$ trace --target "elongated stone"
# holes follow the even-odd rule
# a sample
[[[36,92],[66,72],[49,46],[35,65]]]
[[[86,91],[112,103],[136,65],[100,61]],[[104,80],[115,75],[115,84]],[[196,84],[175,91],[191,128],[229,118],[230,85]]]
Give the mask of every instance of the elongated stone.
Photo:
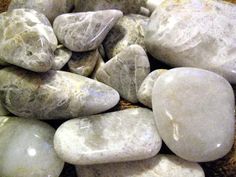
[[[150,66],[148,58],[144,50],[141,46],[137,45],[131,45],[116,56],[110,60],[100,69],[98,71],[96,75],[97,80],[98,80],[110,86],[115,89],[120,93],[121,97],[133,103],[134,103],[138,102],[137,95],[138,90],[143,81],[149,73],[150,71]]]
[[[155,156],[159,151],[162,143],[157,131],[154,120],[153,114],[150,110],[142,108],[137,108],[135,109],[130,109],[122,111],[97,115],[71,120],[66,122],[59,127],[54,138],[54,146],[57,153],[64,161],[74,164],[80,165],[84,165],[105,163],[138,160],[144,159]]]
[[[15,117],[0,117],[0,176],[5,177],[59,177],[65,163],[60,159],[58,157],[53,147],[53,138],[55,131],[54,129],[45,123],[39,121],[26,119]]]
[[[89,115],[99,113],[108,110],[117,104],[119,100],[119,94],[113,89],[103,84],[85,77],[70,73],[61,71],[52,71],[42,74],[33,73],[19,68],[10,67],[0,70],[0,91],[2,92],[1,99],[4,106],[12,113],[18,116],[30,118],[43,119],[65,119],[77,117],[83,115]]]
[[[192,68],[177,68],[168,71],[159,77],[154,86],[152,102],[157,126],[160,134],[167,146],[176,154],[184,159],[191,161],[203,162],[216,160],[222,157],[228,153],[232,147],[234,139],[234,127],[235,123],[234,112],[234,94],[231,86],[224,78],[212,72],[200,69]]]
[[[38,72],[45,72],[51,69],[52,63],[54,56],[53,52],[56,48],[57,44],[57,40],[52,28],[49,22],[45,16],[33,10],[27,9],[17,9],[0,14],[0,57],[2,61],[33,71]]]
[[[72,54],[72,52],[63,46],[61,45],[59,45],[54,53],[55,56],[52,67],[52,70],[61,70],[67,63],[71,58]]]
[[[139,102],[141,102],[142,103],[150,108],[152,108],[152,92],[154,85],[155,81],[159,78],[159,76],[166,72],[168,70],[163,69],[159,69],[157,70],[156,70],[152,72],[147,76],[143,82],[140,87],[137,95],[138,97]]]
[[[76,168],[78,177],[109,177],[113,176],[120,177],[185,177],[183,176],[190,177],[205,177],[204,171],[199,164],[186,161],[173,155],[157,155],[156,157],[149,159],[141,161],[130,162],[122,163],[118,163],[101,165],[85,166],[77,166]]]
[[[137,44],[141,46],[145,49],[144,38],[144,29],[147,25],[149,18],[141,15],[131,14],[129,15],[123,16],[111,30],[108,34],[103,43],[107,56],[109,59],[114,57],[123,50],[127,48],[129,46],[133,44]]]
[[[92,50],[97,49],[104,39],[111,28],[115,25],[119,18],[123,15],[121,11],[115,10],[103,10],[105,11],[87,12],[77,13],[65,14],[58,16],[55,20],[53,24],[54,31],[57,36],[59,41],[65,46],[69,49],[75,52],[83,52]]]
[[[173,66],[197,67],[213,71],[223,76],[232,83],[236,83],[236,51],[236,43],[235,45],[236,37],[236,6],[232,4],[221,1],[198,1],[188,0],[181,3],[166,5],[157,6],[157,8],[150,18],[150,22],[145,33],[145,40],[147,48],[151,55]]]

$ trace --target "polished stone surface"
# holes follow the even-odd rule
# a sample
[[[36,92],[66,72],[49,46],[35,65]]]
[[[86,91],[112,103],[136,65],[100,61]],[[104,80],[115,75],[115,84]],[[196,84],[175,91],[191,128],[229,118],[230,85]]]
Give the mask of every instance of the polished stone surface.
[[[54,31],[57,36],[59,41],[65,46],[69,49],[75,52],[83,52],[93,50],[98,48],[101,44],[109,31],[123,15],[121,11],[117,10],[102,10],[104,11],[86,12],[66,14],[61,15],[56,18],[53,24]]]
[[[121,97],[133,103],[137,103],[138,102],[137,95],[138,90],[141,85],[143,81],[149,73],[150,71],[150,66],[148,58],[144,50],[141,46],[137,45],[131,45],[124,50],[106,63],[104,66],[99,69],[96,75],[97,80],[102,82],[110,86],[116,90],[120,93]]]
[[[162,61],[175,67],[181,66],[202,68],[213,71],[223,76],[232,83],[236,83],[236,35],[236,6],[232,4],[221,1],[198,1],[189,0],[185,1],[181,1],[175,5],[172,3],[158,6],[150,18],[150,22],[145,33],[145,40],[147,48],[151,55]]]
[[[63,46],[61,45],[59,45],[55,51],[54,53],[55,57],[53,61],[53,64],[51,69],[54,70],[61,70],[67,63],[71,58],[72,54],[72,52]]]
[[[33,71],[38,72],[45,72],[51,69],[53,59],[55,58],[53,53],[56,48],[57,44],[57,40],[52,28],[48,20],[44,15],[39,13],[34,10],[26,9],[16,9],[11,11],[5,12],[0,14],[0,57],[2,61]]]
[[[234,112],[235,108],[234,93],[230,84],[221,76],[209,71],[195,68],[176,68],[163,73],[155,83],[153,90],[152,104],[157,126],[160,134],[167,146],[176,154],[184,159],[191,161],[203,162],[216,160],[226,155],[232,147],[234,139],[234,129],[235,121]]]
[[[61,159],[58,158],[53,147],[53,138],[55,131],[54,129],[45,123],[39,121],[14,117],[0,117],[0,176],[3,177],[58,177],[63,169],[64,163]]]
[[[63,119],[74,118],[83,115],[89,115],[103,112],[111,108],[117,104],[119,100],[119,93],[110,87],[98,82],[76,74],[60,71],[52,71],[42,74],[38,74],[14,67],[10,67],[0,70],[0,89],[2,92],[1,99],[4,106],[12,113],[18,116],[39,119]]]
[[[129,109],[122,111],[90,116],[91,117],[84,117],[67,121],[58,128],[54,137],[54,144],[56,152],[63,160],[72,164],[82,165],[97,164],[115,162],[139,160],[149,158],[155,156],[160,150],[162,142],[157,131],[152,111],[142,108],[137,108],[133,109]]]

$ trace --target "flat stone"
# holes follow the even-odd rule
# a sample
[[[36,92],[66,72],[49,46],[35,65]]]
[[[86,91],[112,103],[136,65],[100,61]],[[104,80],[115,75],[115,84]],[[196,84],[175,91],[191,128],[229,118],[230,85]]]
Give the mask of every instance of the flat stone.
[[[101,83],[79,75],[67,72],[59,71],[50,71],[46,73],[39,74],[12,67],[8,67],[0,70],[0,89],[2,92],[1,99],[4,106],[12,113],[18,116],[29,118],[44,119],[66,119],[103,112],[111,108],[117,104],[119,100],[119,94],[112,88]]]
[[[71,58],[72,54],[72,52],[63,46],[61,45],[59,45],[55,51],[54,54],[55,56],[52,67],[52,70],[61,70],[67,63]]]
[[[168,71],[161,75],[154,85],[152,103],[157,126],[160,134],[167,146],[176,154],[184,159],[191,161],[203,162],[216,160],[222,157],[228,153],[232,147],[234,139],[234,127],[235,123],[234,110],[235,109],[234,94],[231,85],[221,76],[209,71],[195,68],[177,68]]]
[[[58,16],[55,20],[53,24],[54,31],[57,36],[59,41],[65,46],[69,49],[75,52],[83,52],[97,49],[101,44],[109,31],[123,15],[121,11],[117,10],[103,10],[105,11],[87,12],[65,14]]]
[[[150,54],[162,61],[175,67],[183,66],[188,67],[194,67],[206,69],[217,73],[223,76],[232,83],[236,83],[236,51],[236,43],[235,45],[236,37],[236,6],[232,4],[221,1],[199,1],[186,0],[190,3],[177,3],[177,5],[169,4],[171,5],[164,5],[158,6],[151,16],[149,24],[145,33],[145,38],[146,46]]]
[[[72,9],[74,3],[73,0],[11,0],[11,2],[8,8],[8,10],[23,8],[29,9],[33,9],[43,14],[52,22],[58,16],[62,14],[67,13]]]
[[[159,69],[150,73],[145,79],[140,87],[138,92],[137,94],[139,102],[140,102],[146,106],[150,108],[152,108],[152,92],[155,82],[159,77],[161,75],[167,71],[168,70],[163,69]]]
[[[99,164],[104,163],[139,160],[149,158],[155,156],[160,150],[162,142],[159,136],[156,128],[152,111],[142,108],[136,108],[134,109],[127,109],[127,110],[86,117],[79,119],[70,120],[61,125],[56,132],[54,139],[54,146],[57,153],[63,160],[72,164],[81,165]]]
[[[185,177],[183,176],[190,177],[205,177],[204,171],[199,164],[186,161],[173,155],[157,155],[156,157],[149,159],[141,161],[121,163],[109,164],[102,165],[84,166],[77,166],[76,168],[78,177],[113,177],[111,176],[120,177]]]
[[[16,117],[0,117],[0,162],[0,176],[3,177],[50,177],[58,177],[63,169],[64,163],[61,159],[59,159],[53,147],[53,138],[55,131],[54,129],[45,123],[39,121],[27,119]]]
[[[79,53],[73,53],[72,57],[68,64],[68,66],[71,72],[84,76],[90,76],[93,71],[99,58],[101,57],[99,51],[97,50],[92,50],[94,51]]]
[[[146,50],[145,48],[144,39],[144,29],[147,25],[149,18],[141,15],[134,14],[130,14],[130,15],[123,16],[111,30],[108,34],[103,43],[107,56],[109,59],[114,57],[123,50],[127,48],[129,46],[133,44],[137,44],[141,46]]]
[[[55,58],[53,53],[56,48],[57,44],[57,40],[52,28],[48,20],[44,15],[39,13],[34,10],[26,9],[16,9],[11,11],[5,12],[0,14],[0,57],[2,61],[33,71],[38,72],[45,72],[51,69],[53,59]]]
[[[137,95],[138,90],[141,85],[143,81],[149,73],[150,71],[150,66],[148,58],[144,50],[141,46],[137,45],[131,45],[106,63],[101,69],[99,69],[96,75],[97,80],[102,82],[110,86],[116,90],[120,93],[121,97],[133,103],[137,103],[138,102]]]

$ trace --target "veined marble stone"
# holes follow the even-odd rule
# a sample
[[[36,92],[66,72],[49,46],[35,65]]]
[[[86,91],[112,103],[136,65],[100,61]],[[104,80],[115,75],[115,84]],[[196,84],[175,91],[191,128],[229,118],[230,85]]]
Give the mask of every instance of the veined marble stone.
[[[66,64],[70,59],[72,55],[72,52],[63,46],[61,45],[59,45],[55,51],[54,54],[55,56],[52,67],[52,70],[61,70]]]
[[[89,76],[93,71],[99,58],[100,56],[101,58],[99,51],[97,50],[99,49],[88,52],[78,53],[73,53],[71,60],[68,62],[68,66],[71,72],[84,76]]]
[[[43,14],[52,22],[58,16],[64,13],[68,13],[72,8],[74,4],[73,0],[11,0],[11,2],[8,8],[9,10],[21,8],[33,9]]]
[[[144,50],[141,46],[137,45],[131,45],[106,63],[104,66],[99,69],[96,75],[97,80],[102,82],[110,86],[119,92],[121,96],[122,97],[127,100],[133,103],[134,103],[138,102],[137,95],[138,90],[141,85],[143,81],[149,73],[150,71],[150,66],[148,58]]]
[[[152,104],[157,126],[160,134],[167,146],[176,154],[182,158],[191,161],[203,162],[216,160],[222,157],[228,153],[232,147],[234,139],[234,129],[235,121],[234,112],[235,108],[234,95],[231,85],[221,76],[209,71],[195,68],[177,68],[168,71],[161,75],[154,85],[152,99]]]
[[[166,63],[176,67],[180,66],[201,68],[213,71],[223,76],[232,83],[236,83],[236,29],[236,5],[220,1],[199,1],[186,0],[190,3],[176,3],[168,5],[159,5],[150,18],[150,22],[145,33],[145,38],[146,46],[150,54]]]
[[[88,115],[95,114],[106,111],[116,105],[119,100],[119,93],[110,87],[98,82],[82,76],[67,72],[59,71],[50,71],[46,73],[39,74],[13,67],[8,67],[0,70],[0,91],[2,92],[1,99],[4,106],[12,113],[18,116],[29,118],[44,119],[65,119],[74,118],[83,115]]]
[[[199,164],[186,161],[173,155],[157,155],[156,157],[149,159],[141,161],[130,162],[99,165],[87,166],[77,166],[76,169],[78,177],[113,177],[111,176],[120,177],[205,177],[204,171]]]
[[[123,15],[121,11],[117,10],[103,10],[105,11],[87,12],[65,14],[58,16],[55,20],[53,24],[54,31],[57,36],[59,41],[65,46],[69,49],[75,52],[83,52],[93,50],[98,48],[101,44],[109,31]]]
[[[2,61],[33,71],[38,72],[45,72],[51,69],[53,59],[55,58],[53,53],[56,48],[57,44],[57,39],[49,22],[44,15],[39,13],[34,10],[26,9],[16,9],[11,11],[5,12],[0,14],[0,57]]]
[[[138,97],[139,102],[140,102],[146,106],[149,106],[147,107],[152,108],[152,92],[155,82],[159,77],[161,75],[167,71],[168,70],[163,69],[159,69],[152,72],[147,76],[143,82],[140,87],[137,95]]]
[[[39,121],[26,119],[15,117],[0,117],[0,176],[3,177],[59,177],[65,163],[59,158],[55,152],[53,145],[53,138],[55,131],[54,129],[45,123]]]
[[[108,34],[103,43],[107,56],[109,59],[114,57],[123,50],[127,48],[129,46],[133,44],[137,44],[142,46],[145,50],[144,37],[144,29],[147,25],[149,18],[141,15],[134,14],[130,14],[130,15],[123,16],[111,30]]]
[[[142,108],[137,108],[133,109],[127,109],[127,110],[80,118],[67,121],[58,128],[54,137],[54,146],[57,153],[63,160],[72,164],[81,165],[99,164],[104,163],[139,160],[149,158],[155,156],[160,150],[162,142],[157,131],[152,111]]]

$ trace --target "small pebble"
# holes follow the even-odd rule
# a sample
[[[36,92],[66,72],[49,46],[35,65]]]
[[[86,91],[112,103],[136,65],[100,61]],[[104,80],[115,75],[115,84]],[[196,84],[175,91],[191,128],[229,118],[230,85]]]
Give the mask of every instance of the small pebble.
[[[54,54],[55,56],[52,67],[52,70],[61,70],[67,63],[70,59],[72,55],[72,52],[63,46],[61,45],[59,45],[55,51]]]

